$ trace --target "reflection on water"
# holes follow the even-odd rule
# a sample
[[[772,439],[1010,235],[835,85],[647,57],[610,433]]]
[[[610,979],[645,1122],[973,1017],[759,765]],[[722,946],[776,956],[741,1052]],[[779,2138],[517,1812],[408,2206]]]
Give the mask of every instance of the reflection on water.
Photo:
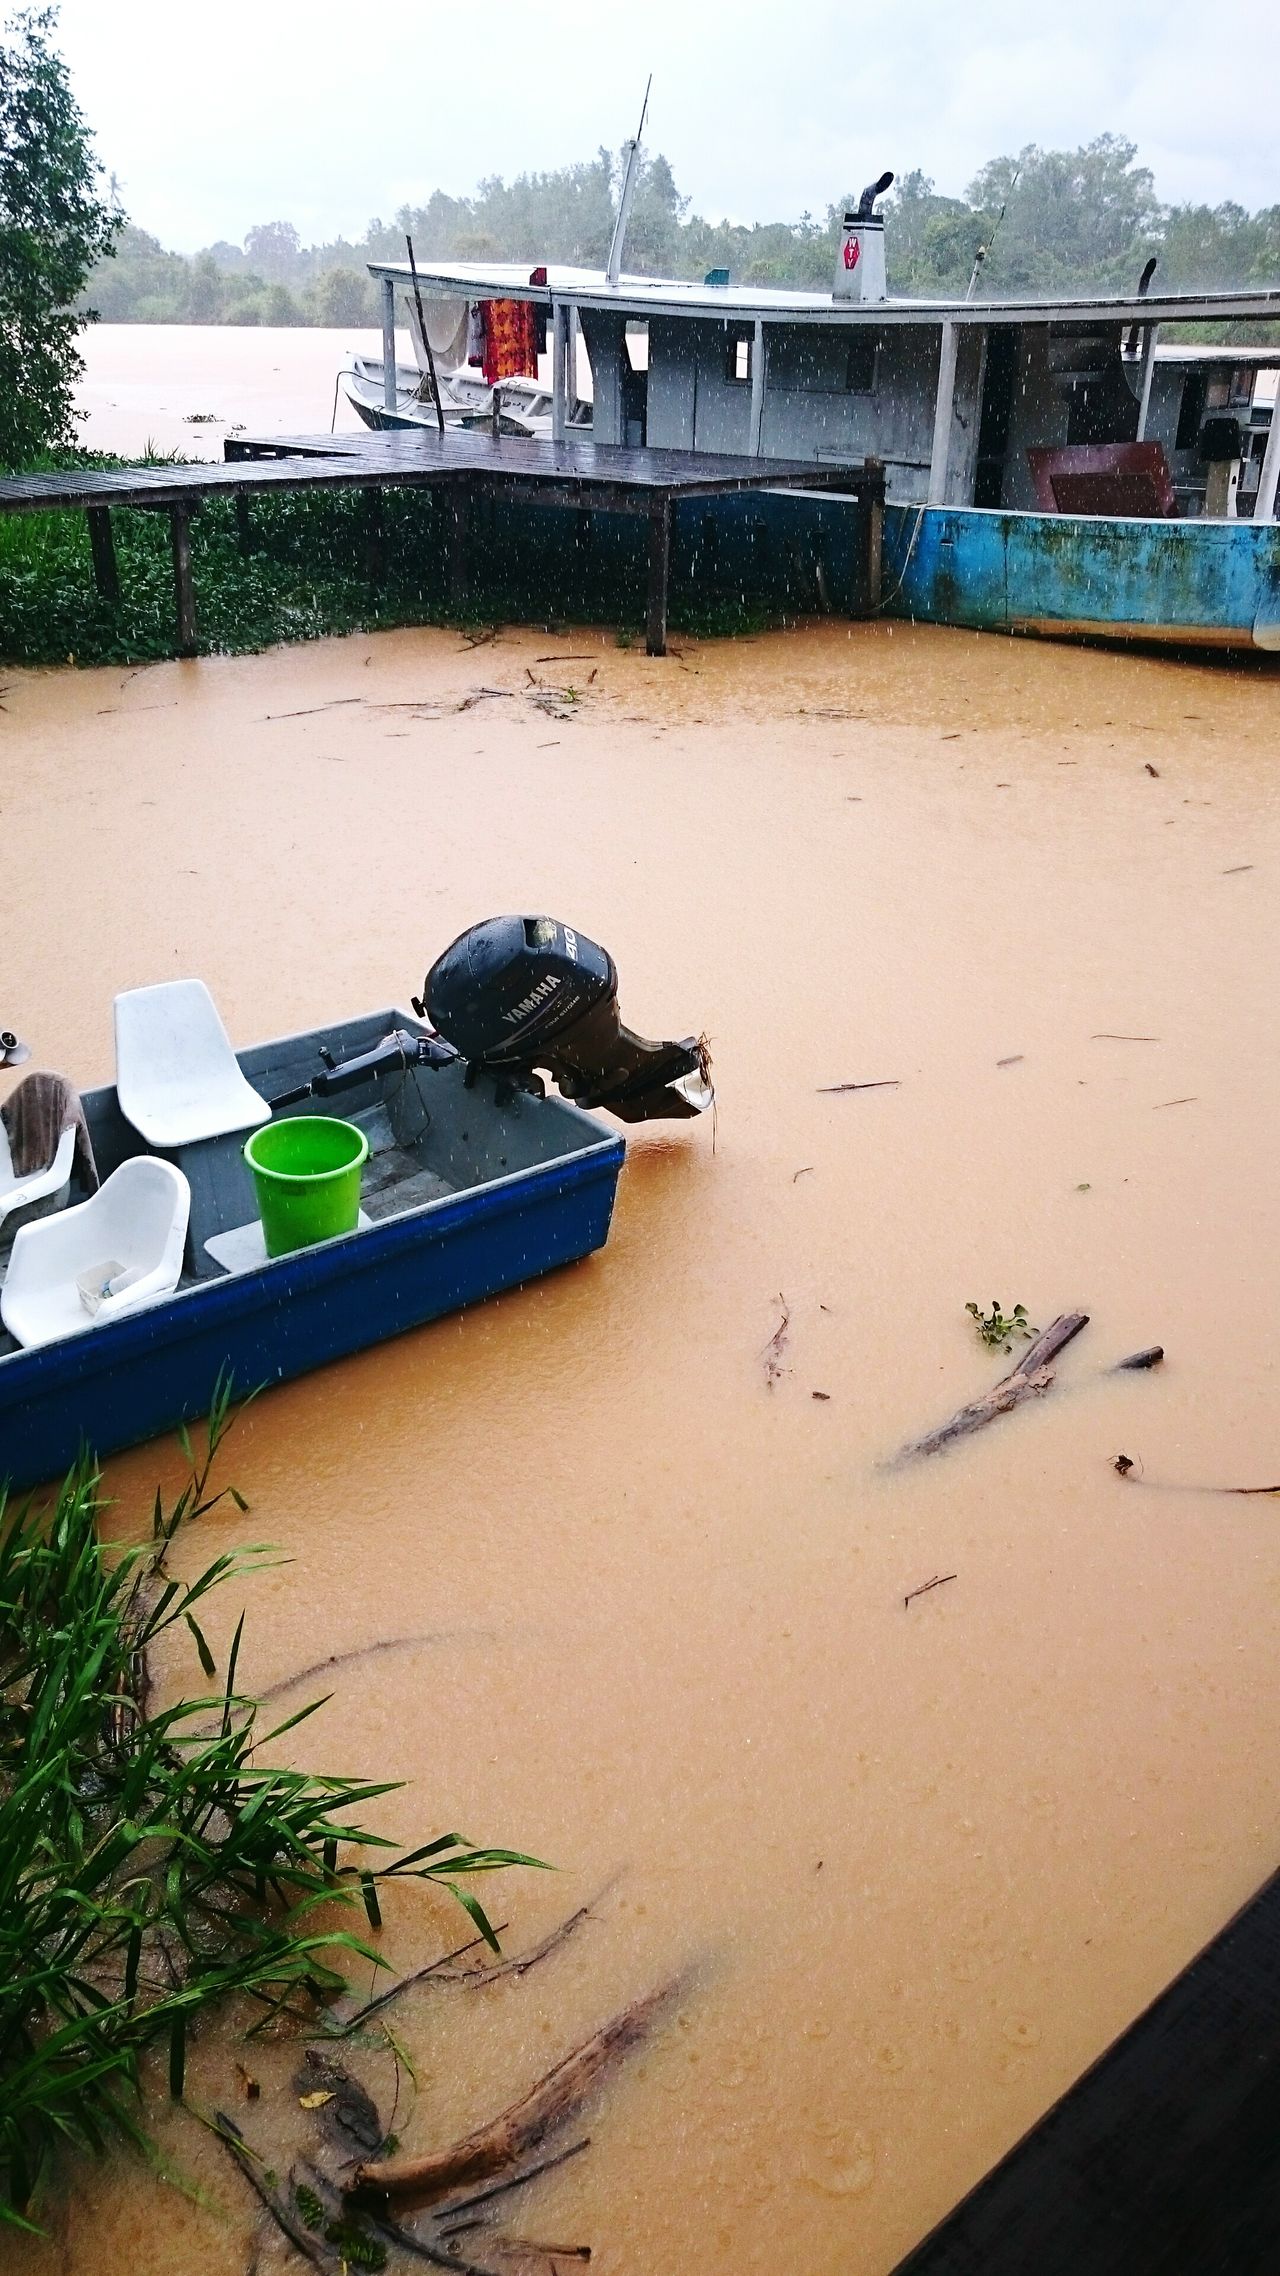
[[[244,660],[16,678],[0,728],[20,754],[5,802],[11,875],[28,881],[6,959],[7,1010],[43,1058],[89,1081],[108,1075],[113,990],[198,971],[242,1043],[404,996],[461,926],[497,909],[550,909],[612,949],[626,1019],[649,1033],[709,1030],[719,1086],[718,1127],[634,1132],[610,1246],[588,1263],[268,1395],[243,1418],[225,1460],[252,1513],[219,1512],[200,1544],[273,1539],[293,1560],[251,1589],[243,1675],[258,1686],[383,1636],[429,1633],[431,1645],[333,1674],[334,1701],[297,1742],[312,1761],[411,1781],[379,1808],[388,1829],[515,1841],[562,1868],[505,1890],[514,1943],[531,1942],[620,1871],[592,1922],[543,1968],[468,2005],[416,1994],[399,2017],[421,2079],[405,2140],[434,2147],[503,2103],[625,2000],[689,1962],[694,1992],[592,2119],[592,2147],[529,2200],[528,2234],[590,2241],[602,2271],[776,2270],[879,2276],[1043,2109],[1277,1862],[1280,1540],[1271,1504],[1123,1486],[1110,1466],[1121,1449],[1169,1482],[1273,1479],[1280,1062],[1272,1045],[1280,851],[1274,678],[920,630],[831,626],[648,661],[597,635],[505,634],[478,659],[448,633],[403,633]],[[76,2187],[65,2264],[79,2276],[126,2276],[142,2257],[205,2273],[246,2267],[249,2206],[210,2144],[190,2127],[173,2147],[224,2212],[201,2211],[133,2167]],[[934,1462],[894,1468],[891,1453],[992,1380],[964,1303],[1091,1313],[1052,1394]],[[556,677],[538,658],[565,645],[599,659],[578,715],[556,729],[515,699],[432,720],[376,706]],[[387,1949],[409,1968],[451,1933],[442,1908],[410,1893],[388,1914]],[[123,1525],[177,1458],[153,1447],[111,1465]],[[1158,1339],[1170,1354],[1160,1374],[1107,1376],[1111,1360]],[[772,1389],[762,1361],[783,1297],[791,1325]],[[368,2055],[376,2091],[390,2095],[391,2058]],[[821,1096],[824,1086],[876,1080],[899,1088]],[[904,1607],[906,1593],[941,1572],[957,1579]]]

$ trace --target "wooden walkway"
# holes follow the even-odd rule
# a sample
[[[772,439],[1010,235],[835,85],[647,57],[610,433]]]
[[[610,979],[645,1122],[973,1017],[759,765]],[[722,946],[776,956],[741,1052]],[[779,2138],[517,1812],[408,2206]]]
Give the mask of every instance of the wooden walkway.
[[[1280,2266],[1280,1878],[1278,1874],[1012,2151],[902,2263],[894,2276],[1193,2276],[1271,2276]]]
[[[195,653],[196,619],[190,540],[191,517],[209,497],[234,496],[243,547],[250,544],[249,504],[255,496],[319,488],[367,490],[376,494],[388,488],[444,487],[451,509],[450,578],[453,603],[462,607],[467,597],[467,539],[471,498],[481,493],[519,502],[644,516],[649,529],[647,635],[650,654],[665,653],[674,518],[679,503],[774,488],[842,493],[857,501],[864,532],[865,582],[871,614],[879,605],[884,473],[877,461],[855,466],[499,437],[485,431],[447,428],[443,435],[429,430],[314,436],[229,437],[224,463],[61,471],[0,478],[0,513],[82,509],[87,515],[97,590],[114,606],[121,595],[110,513],[117,508],[167,511],[171,522],[179,654]],[[375,518],[370,552],[378,546]]]

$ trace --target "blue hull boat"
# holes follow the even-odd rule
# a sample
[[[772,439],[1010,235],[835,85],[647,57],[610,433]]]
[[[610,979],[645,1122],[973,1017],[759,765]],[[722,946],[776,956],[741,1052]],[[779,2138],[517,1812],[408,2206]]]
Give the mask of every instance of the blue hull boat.
[[[0,1333],[0,1478],[20,1488],[57,1478],[85,1448],[102,1457],[206,1414],[220,1376],[230,1373],[240,1394],[296,1376],[590,1254],[606,1241],[625,1142],[590,1115],[558,1098],[539,1098],[481,1072],[470,1081],[461,1060],[440,1068],[405,1066],[375,1073],[344,1096],[341,1112],[369,1138],[358,1230],[275,1259],[265,1257],[240,1133],[184,1148],[179,1161],[193,1193],[183,1272],[176,1292],[103,1324],[86,1316],[84,1329],[30,1349]],[[277,1098],[315,1075],[325,1049],[345,1061],[373,1049],[392,1028],[416,1037],[429,1031],[404,1011],[389,1010],[237,1053],[242,1074],[265,1096]],[[114,1087],[86,1093],[83,1101],[101,1178],[149,1149],[121,1112]]]
[[[886,614],[989,631],[1276,652],[1280,647],[1280,525],[1273,521],[1118,519],[1108,516],[902,505],[884,510],[884,603]]]

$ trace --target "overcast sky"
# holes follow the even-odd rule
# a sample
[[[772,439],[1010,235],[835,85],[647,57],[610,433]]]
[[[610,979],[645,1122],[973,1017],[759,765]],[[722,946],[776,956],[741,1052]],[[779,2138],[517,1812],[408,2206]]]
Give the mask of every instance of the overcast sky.
[[[130,217],[179,250],[243,236],[252,223],[287,218],[310,240],[349,233],[440,186],[464,194],[484,175],[556,167],[631,134],[647,71],[655,74],[646,148],[668,155],[680,186],[710,218],[777,219],[814,211],[886,167],[923,167],[944,191],[959,192],[983,160],[1029,143],[1071,147],[1106,130],[1132,137],[1165,199],[1237,200],[1249,207],[1280,202],[1277,114],[1280,14],[1271,4],[1223,18],[1197,0],[1083,0],[1048,10],[1002,0],[890,0],[875,9],[820,0],[649,0],[625,9],[607,0],[483,0],[377,8],[365,0],[222,0],[189,8],[168,0],[63,0],[60,39],[105,166],[119,175]]]

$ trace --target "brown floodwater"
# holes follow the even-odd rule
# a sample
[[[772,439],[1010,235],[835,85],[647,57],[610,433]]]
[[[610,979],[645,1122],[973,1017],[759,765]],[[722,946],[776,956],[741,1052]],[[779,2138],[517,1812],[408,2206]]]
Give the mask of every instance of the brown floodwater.
[[[242,1674],[253,1688],[382,1638],[425,1640],[329,1677],[333,1700],[293,1741],[300,1762],[408,1781],[372,1815],[407,1840],[451,1828],[530,1849],[559,1868],[488,1889],[515,1951],[612,1881],[578,1936],[522,1981],[405,1999],[395,2026],[420,2075],[396,2122],[408,2146],[437,2146],[512,2098],[578,2037],[675,1968],[693,1970],[681,2009],[593,2111],[590,2149],[517,2202],[521,2233],[589,2243],[602,2276],[671,2276],[676,2269],[882,2276],[1256,1888],[1280,1857],[1280,1522],[1275,1503],[1185,1489],[1280,1479],[1276,980],[1280,925],[1280,689],[1273,674],[899,627],[829,625],[648,660],[594,634],[511,633],[478,650],[431,630],[146,670],[5,674],[3,822],[11,896],[0,1015],[86,1084],[110,1077],[112,993],[171,975],[203,975],[241,1044],[399,999],[465,923],[504,908],[561,914],[613,950],[631,1024],[712,1036],[719,1121],[633,1132],[611,1242],[595,1259],[265,1396],[239,1423],[222,1466],[252,1508],[219,1510],[184,1556],[270,1540],[292,1561],[228,1596],[220,1634],[248,1606]],[[184,2120],[164,2138],[203,2206],[126,2161],[69,2192],[61,2251],[8,2248],[15,2269],[127,2276],[144,2264],[212,2276],[249,2267],[252,2204],[208,2137]],[[1042,1323],[1076,1305],[1092,1315],[1049,1396],[933,1461],[894,1467],[893,1452],[995,1377],[963,1307],[996,1296]],[[454,1934],[444,1902],[407,1890],[389,1911],[383,1943],[398,1969],[422,1964]],[[123,1531],[181,1466],[162,1445],[109,1465]],[[563,722],[528,702],[529,675],[583,692]],[[1169,1355],[1155,1375],[1107,1375],[1109,1362],[1157,1339]],[[456,703],[477,686],[514,691],[434,718],[379,705]],[[279,2128],[271,2094],[237,2113],[269,2150]],[[393,2060],[370,2051],[364,2074],[389,2106]],[[772,1388],[763,1357],[785,1306],[790,1326]],[[227,2073],[203,2050],[201,2092]]]

